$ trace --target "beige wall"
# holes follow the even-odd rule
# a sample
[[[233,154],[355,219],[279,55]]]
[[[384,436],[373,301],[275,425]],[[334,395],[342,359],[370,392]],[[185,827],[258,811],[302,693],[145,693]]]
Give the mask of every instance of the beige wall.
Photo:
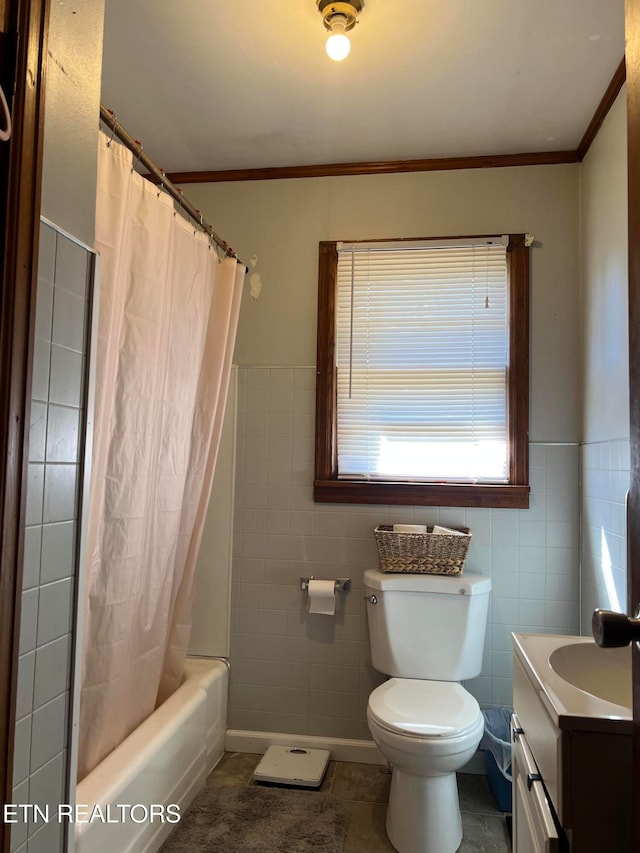
[[[51,4],[45,101],[45,124],[42,187],[42,215],[87,245],[93,245],[97,170],[97,146],[101,75],[104,0],[77,0],[73,3],[56,2]]]
[[[582,348],[584,403],[583,439],[586,443],[623,438],[629,436],[628,360],[627,235],[626,86],[618,97],[581,167],[580,178],[581,204],[581,260]]]
[[[531,441],[575,441],[579,438],[578,353],[578,165],[562,165],[410,174],[234,183],[189,186],[189,196],[246,263],[255,254],[264,286],[259,300],[252,300],[246,290],[241,312],[235,360],[239,365],[315,365],[318,242],[322,240],[412,236],[419,237],[527,231],[535,234],[537,247],[532,251],[532,328]]]
[[[583,444],[581,450],[581,631],[591,634],[591,615],[595,607],[617,610],[625,609],[627,592],[625,495],[630,482],[628,375],[627,222],[626,92],[623,88],[581,167],[580,178],[581,208],[581,336],[583,403]]]
[[[235,357],[239,371],[231,632],[230,726],[236,729],[368,739],[365,712],[369,693],[382,677],[371,669],[362,573],[378,562],[372,530],[376,524],[402,521],[470,526],[474,536],[467,569],[492,576],[493,594],[480,676],[465,685],[483,705],[511,705],[511,631],[577,632],[578,627],[578,441],[580,436],[578,273],[579,245],[579,165],[191,186],[189,196],[246,263],[256,254],[264,285],[259,300],[244,293]],[[429,507],[336,506],[315,504],[312,498],[318,242],[322,240],[409,236],[418,237],[531,231],[537,239],[532,254],[531,508],[522,511]],[[334,619],[309,615],[299,577],[350,577],[354,588],[342,598]],[[198,607],[214,609],[214,595]]]

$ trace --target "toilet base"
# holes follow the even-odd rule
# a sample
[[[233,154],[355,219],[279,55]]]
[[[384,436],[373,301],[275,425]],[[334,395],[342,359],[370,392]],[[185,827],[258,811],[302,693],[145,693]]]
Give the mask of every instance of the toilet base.
[[[455,772],[429,777],[412,775],[394,766],[386,822],[388,838],[399,853],[456,853],[462,841],[462,826]]]

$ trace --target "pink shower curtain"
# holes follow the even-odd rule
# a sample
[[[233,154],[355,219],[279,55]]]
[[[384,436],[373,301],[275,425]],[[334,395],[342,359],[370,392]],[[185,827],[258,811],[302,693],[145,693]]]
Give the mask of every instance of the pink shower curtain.
[[[88,536],[78,778],[85,776],[179,686],[190,634],[193,578],[213,476],[224,411],[245,269],[229,257],[220,262],[208,239],[174,211],[171,199],[133,171],[131,152],[100,134],[95,245],[101,256],[101,272],[94,438]]]

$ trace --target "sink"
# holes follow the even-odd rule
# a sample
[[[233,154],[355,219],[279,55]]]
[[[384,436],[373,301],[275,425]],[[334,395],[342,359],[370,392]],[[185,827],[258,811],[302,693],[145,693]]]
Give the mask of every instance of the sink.
[[[564,680],[575,687],[600,699],[625,707],[632,707],[631,647],[615,648],[600,648],[594,643],[582,643],[564,644],[549,654],[549,664],[552,670]]]
[[[592,729],[623,732],[631,731],[632,701],[631,647],[605,649],[598,647],[592,637],[517,633],[513,635],[515,653],[534,683],[555,723],[563,730],[578,725],[583,731],[586,725]]]

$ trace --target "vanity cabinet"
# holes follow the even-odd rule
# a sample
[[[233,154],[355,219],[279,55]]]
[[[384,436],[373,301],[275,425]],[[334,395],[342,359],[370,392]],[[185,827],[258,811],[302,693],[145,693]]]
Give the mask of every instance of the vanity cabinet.
[[[562,853],[559,833],[541,778],[516,714],[514,714],[512,724],[513,840],[514,853]]]
[[[514,853],[622,853],[631,849],[631,721],[615,715],[601,716],[572,704],[573,699],[554,678],[551,668],[543,662],[554,637],[542,634],[538,644],[525,642],[538,635],[514,635],[514,670],[513,675],[514,715],[512,723]],[[534,652],[538,645],[543,647],[544,654],[537,658]],[[575,643],[583,638],[569,638]]]

